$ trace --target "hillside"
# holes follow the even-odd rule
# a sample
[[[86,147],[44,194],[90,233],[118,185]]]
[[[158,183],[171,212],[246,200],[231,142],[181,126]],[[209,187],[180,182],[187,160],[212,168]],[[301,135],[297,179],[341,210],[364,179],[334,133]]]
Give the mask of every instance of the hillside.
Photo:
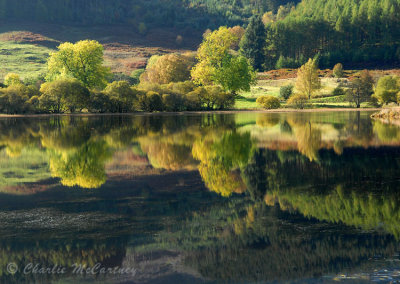
[[[122,72],[128,75],[134,70],[145,67],[148,58],[155,54],[164,54],[178,51],[195,50],[201,41],[202,32],[194,30],[186,34],[175,28],[155,28],[148,31],[144,36],[133,29],[129,29],[123,24],[82,26],[38,23],[27,21],[0,22],[0,60],[1,64],[0,71],[0,79],[9,72],[16,72],[24,78],[38,76],[46,71],[46,62],[49,52],[53,51],[59,44],[66,41],[73,42],[89,38],[97,40],[105,46],[105,63],[115,72]],[[182,36],[182,42],[177,43],[176,39],[178,35]]]
[[[37,22],[86,24],[100,24],[123,23],[128,24],[139,30],[144,23],[149,28],[160,27],[191,28],[201,29],[212,28],[223,25],[241,24],[254,13],[263,13],[269,11],[276,11],[279,5],[284,5],[290,2],[300,2],[296,0],[227,0],[223,1],[215,0],[115,0],[111,1],[107,0],[22,0],[16,1],[0,0],[0,19],[31,20]]]
[[[400,61],[400,21],[397,16],[400,12],[400,0],[371,1],[367,0],[303,0],[294,7],[299,1],[279,0],[228,0],[224,1],[210,0],[156,0],[148,1],[118,0],[114,1],[98,0],[52,0],[16,1],[0,0],[0,78],[9,72],[15,72],[24,77],[36,77],[44,72],[47,54],[62,42],[68,41],[73,42],[88,38],[97,40],[105,46],[105,61],[113,72],[131,74],[134,70],[145,67],[148,58],[155,54],[162,54],[179,51],[195,50],[201,42],[203,32],[208,28],[214,29],[222,25],[232,26],[237,25],[246,26],[249,18],[255,14],[264,14],[263,20],[267,27],[264,70],[299,67],[309,58],[319,55],[319,64],[321,68],[332,68],[335,63],[342,62],[347,69],[378,68],[396,68]],[[289,6],[279,7],[289,3]]]

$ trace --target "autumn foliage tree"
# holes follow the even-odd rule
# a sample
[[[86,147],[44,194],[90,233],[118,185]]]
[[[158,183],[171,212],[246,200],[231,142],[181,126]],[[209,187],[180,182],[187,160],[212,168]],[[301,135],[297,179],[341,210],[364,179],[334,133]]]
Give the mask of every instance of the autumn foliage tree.
[[[316,91],[321,88],[321,81],[319,77],[318,76],[318,72],[317,63],[315,59],[309,59],[309,61],[298,69],[296,84],[296,88],[297,92],[307,96],[310,100],[311,97],[315,92]]]
[[[344,75],[343,65],[340,63],[339,63],[335,65],[333,69],[333,75],[337,78],[342,78]]]
[[[173,82],[179,82],[186,81],[190,79],[190,69],[194,66],[195,62],[195,58],[190,54],[180,54],[174,53],[162,56],[154,57],[153,62],[149,62],[148,67],[145,72],[141,76],[141,81],[152,83],[161,84],[165,84]]]

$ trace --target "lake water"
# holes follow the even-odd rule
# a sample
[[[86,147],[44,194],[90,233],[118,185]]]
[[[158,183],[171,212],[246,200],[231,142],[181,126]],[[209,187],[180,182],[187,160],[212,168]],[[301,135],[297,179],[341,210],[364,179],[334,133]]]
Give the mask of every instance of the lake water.
[[[4,118],[0,120],[0,283],[300,283],[368,283],[374,281],[397,283],[400,279],[400,127],[370,120],[370,112],[315,112],[311,113],[254,113],[179,115]]]

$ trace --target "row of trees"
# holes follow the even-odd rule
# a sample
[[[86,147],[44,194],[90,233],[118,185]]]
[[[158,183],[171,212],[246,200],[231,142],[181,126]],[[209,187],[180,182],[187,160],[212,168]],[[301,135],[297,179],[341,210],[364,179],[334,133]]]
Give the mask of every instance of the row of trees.
[[[244,90],[249,90],[251,85],[255,80],[255,73],[245,57],[239,55],[233,49],[237,44],[240,38],[236,35],[239,31],[222,27],[216,31],[208,34],[197,52],[197,58],[195,53],[177,54],[170,54],[162,56],[154,56],[150,59],[146,69],[140,76],[140,85],[133,87],[126,81],[115,81],[107,83],[113,79],[110,70],[103,65],[103,46],[96,41],[88,40],[71,43],[64,43],[59,46],[57,52],[51,53],[48,62],[48,71],[43,81],[30,82],[30,86],[24,85],[17,74],[8,74],[4,81],[5,88],[0,89],[1,112],[7,113],[47,112],[58,113],[82,111],[97,112],[169,111],[226,109],[233,106],[238,92]]]

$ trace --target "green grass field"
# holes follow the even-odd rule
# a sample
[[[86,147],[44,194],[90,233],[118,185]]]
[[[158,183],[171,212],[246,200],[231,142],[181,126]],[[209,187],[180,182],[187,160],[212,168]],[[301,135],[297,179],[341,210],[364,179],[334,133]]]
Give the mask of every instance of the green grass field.
[[[259,79],[255,86],[252,86],[250,92],[245,92],[241,93],[239,98],[236,100],[235,109],[261,109],[259,105],[256,102],[257,98],[261,96],[269,95],[274,96],[280,98],[280,87],[285,86],[291,84],[295,85],[296,79],[291,77],[290,79],[268,80]],[[333,96],[332,93],[335,88],[339,86],[337,79],[333,78],[321,78],[322,88],[317,92],[316,97],[311,99],[313,107],[339,108],[348,107],[352,106],[346,101],[345,96]],[[283,107],[285,107],[285,103],[281,101]],[[295,88],[293,92],[296,92]]]
[[[0,41],[0,78],[4,78],[7,73],[11,72],[19,74],[23,79],[37,76],[46,72],[46,64],[49,54],[52,50],[43,46],[38,46],[31,44],[25,44],[13,42],[5,41]]]

